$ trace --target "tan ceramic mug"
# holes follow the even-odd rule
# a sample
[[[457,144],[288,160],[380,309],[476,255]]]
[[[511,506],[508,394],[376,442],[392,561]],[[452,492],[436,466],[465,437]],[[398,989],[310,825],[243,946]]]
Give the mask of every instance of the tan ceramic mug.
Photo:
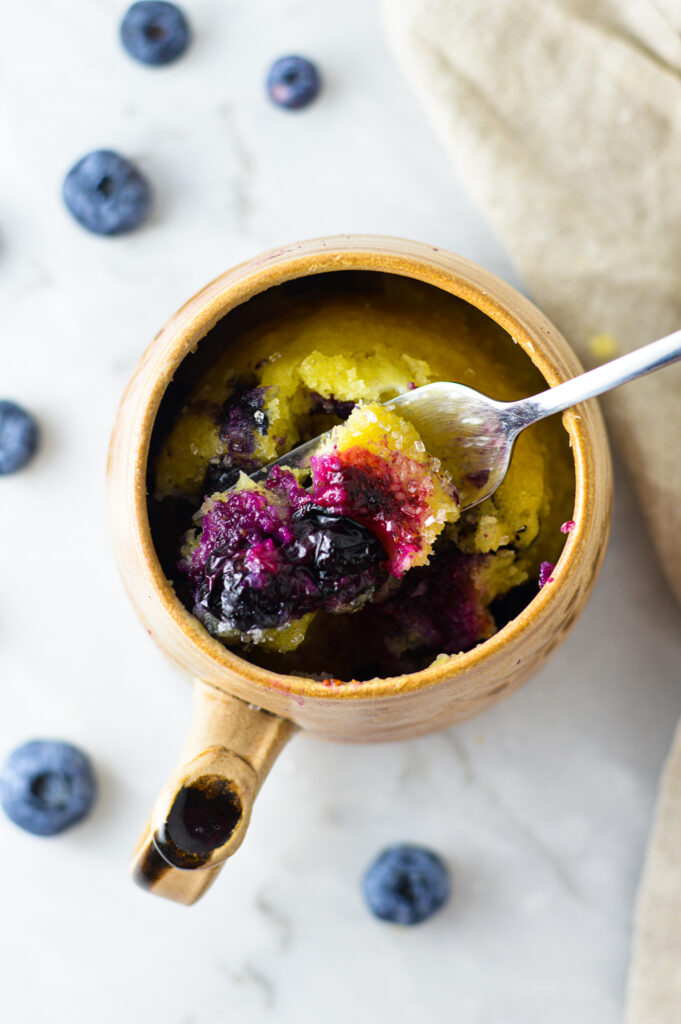
[[[162,569],[153,543],[147,507],[147,465],[151,435],[161,401],[179,366],[221,318],[251,298],[292,279],[342,270],[381,271],[416,279],[457,296],[497,323],[525,351],[550,386],[581,372],[580,364],[562,336],[530,302],[494,275],[461,258],[429,246],[391,238],[344,236],[294,244],[258,257],[222,275],[197,294],[166,325],[143,356],[121,402],[110,449],[108,501],[114,549],[125,586],[141,620],[160,646],[195,677],[194,716],[188,740],[175,771],[158,799],[135,854],[133,871],[137,881],[154,893],[187,904],[197,900],[244,838],[254,798],[278,753],[298,726],[334,740],[366,742],[407,738],[444,728],[483,710],[514,690],[540,667],[565,636],[587,599],[603,556],[608,533],[611,496],[611,466],[601,413],[593,401],[562,414],[574,458],[575,484],[574,529],[569,536],[549,586],[544,587],[522,611],[490,639],[463,654],[407,676],[335,685],[269,671],[250,663],[212,638],[180,602]]]

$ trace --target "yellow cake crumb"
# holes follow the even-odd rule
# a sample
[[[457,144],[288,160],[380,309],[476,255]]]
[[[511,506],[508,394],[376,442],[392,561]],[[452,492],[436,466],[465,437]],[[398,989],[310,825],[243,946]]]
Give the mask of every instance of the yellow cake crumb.
[[[589,351],[594,360],[600,362],[604,362],[614,358],[618,355],[619,349],[618,343],[615,337],[611,334],[603,332],[595,334],[590,338],[588,343]]]

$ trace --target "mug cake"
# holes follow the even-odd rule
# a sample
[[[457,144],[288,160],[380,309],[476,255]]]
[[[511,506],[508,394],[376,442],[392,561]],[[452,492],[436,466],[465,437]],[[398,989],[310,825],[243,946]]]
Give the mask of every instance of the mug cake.
[[[463,383],[499,400],[512,401],[546,387],[530,360],[498,325],[461,299],[420,282],[382,272],[338,271],[281,284],[241,305],[215,326],[196,353],[186,358],[165,396],[155,424],[148,467],[149,516],[158,556],[181,601],[211,634],[246,659],[273,671],[344,681],[403,675],[467,651],[489,638],[524,607],[537,592],[541,564],[556,562],[564,539],[559,526],[572,515],[574,472],[567,436],[558,418],[534,426],[519,438],[506,479],[488,500],[462,511],[454,466],[428,448],[412,424],[382,404],[401,393],[441,379]],[[258,484],[248,476],[302,442],[329,430],[333,431],[305,470],[274,469]]]

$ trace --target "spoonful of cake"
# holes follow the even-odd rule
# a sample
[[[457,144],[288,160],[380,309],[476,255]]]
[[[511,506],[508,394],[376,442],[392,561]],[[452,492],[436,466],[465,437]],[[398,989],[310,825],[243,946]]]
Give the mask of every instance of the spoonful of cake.
[[[507,473],[516,437],[527,427],[547,417],[681,359],[681,334],[680,330],[531,397],[512,402],[496,401],[473,389],[457,383],[435,382],[404,393],[384,404],[412,423],[419,433],[428,452],[445,463],[460,494],[462,511],[488,498],[499,486]],[[307,468],[310,459],[328,439],[331,431],[303,443],[250,476],[256,482],[264,480],[274,465],[289,469]]]

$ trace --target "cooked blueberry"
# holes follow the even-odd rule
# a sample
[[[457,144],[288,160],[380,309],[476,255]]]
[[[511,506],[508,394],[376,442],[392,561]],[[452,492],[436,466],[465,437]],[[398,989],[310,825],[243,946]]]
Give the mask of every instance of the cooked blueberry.
[[[271,571],[258,573],[255,565],[250,566],[247,554],[238,553],[231,557],[219,554],[210,559],[206,567],[204,589],[200,591],[200,602],[218,620],[243,633],[256,629],[269,629],[283,625],[293,617],[293,609],[296,602],[296,580],[286,579],[291,575],[290,568],[278,560],[276,565],[266,566]]]
[[[289,557],[308,567],[321,592],[336,591],[339,582],[350,582],[343,578],[369,573],[387,561],[387,555],[379,539],[361,524],[344,515],[334,514],[321,507],[310,505],[301,509],[293,515],[292,526],[297,538],[288,550]],[[365,579],[361,581],[364,590],[369,584],[369,580]]]
[[[266,387],[250,387],[245,382],[241,381],[235,385],[232,393],[223,405],[220,417],[220,434],[227,442],[231,459],[245,468],[252,468],[248,465],[244,465],[244,457],[252,454],[256,447],[256,434],[266,435],[269,424],[268,418],[264,410]]]
[[[37,424],[31,415],[15,403],[5,400],[0,400],[0,475],[10,474],[20,469],[28,463],[35,452],[38,444],[39,434]]]
[[[146,179],[129,161],[113,151],[105,150],[96,150],[83,157],[68,172],[63,185],[63,198],[67,207],[76,220],[89,231],[102,235],[115,235],[135,229],[145,221],[151,208],[151,189]]]
[[[267,77],[267,90],[270,97],[275,104],[290,109],[298,109],[304,107],[314,100],[320,90],[321,82],[316,66],[308,60],[299,56],[286,56],[276,60],[271,67]]]
[[[46,740],[35,740],[26,743],[14,750],[7,759],[0,774],[0,797],[4,811],[15,824],[33,834],[45,836],[57,834],[82,820],[90,811],[96,795],[96,782],[91,764],[86,755],[72,745],[60,741]]]
[[[120,29],[120,37],[123,46],[130,56],[147,65],[158,66],[167,64],[177,59],[187,48],[190,37],[189,27],[183,12],[173,4],[162,0],[141,0],[130,7],[123,18]]]
[[[333,394],[328,397],[323,396],[315,391],[310,391],[311,413],[315,415],[324,413],[334,415],[342,420],[346,420],[357,404],[354,401],[337,399]]]
[[[440,909],[447,901],[450,895],[451,885],[447,867],[438,855],[420,846],[400,844],[389,847],[383,851],[367,870],[363,879],[363,892],[369,908],[376,917],[396,924],[413,925],[425,921]]]
[[[237,480],[240,474],[239,468],[231,464],[229,458],[224,458],[219,460],[209,462],[207,468],[203,486],[203,494],[208,495],[226,491],[233,487]]]

